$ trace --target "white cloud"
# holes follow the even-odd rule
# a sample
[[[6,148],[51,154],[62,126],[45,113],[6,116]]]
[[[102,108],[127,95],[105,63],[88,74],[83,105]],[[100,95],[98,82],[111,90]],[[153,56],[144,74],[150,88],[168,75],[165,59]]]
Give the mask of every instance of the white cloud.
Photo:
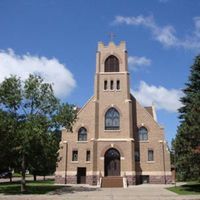
[[[177,41],[176,37],[174,35],[175,30],[172,26],[168,26],[160,27],[156,24],[153,16],[143,17],[145,16],[140,15],[135,17],[130,17],[116,16],[114,21],[113,24],[117,24],[136,25],[141,25],[149,29],[151,32],[155,40],[159,41],[161,43],[165,46],[170,46],[174,45]]]
[[[124,23],[128,25],[141,25],[148,26],[149,23],[152,23],[152,17],[148,16],[150,17],[144,17],[141,15],[140,15],[136,17],[128,17],[120,16],[116,16],[115,19],[113,23],[114,25],[117,24],[122,24]]]
[[[65,65],[61,64],[56,58],[49,59],[45,57],[40,57],[27,54],[20,56],[15,54],[15,52],[11,49],[10,49],[6,51],[1,50],[0,53],[0,82],[2,82],[3,81],[5,77],[9,77],[11,74],[19,76],[23,80],[27,78],[30,73],[33,74],[33,73],[38,74],[42,76],[46,82],[51,83],[53,83],[53,87],[56,95],[60,98],[64,98],[73,90],[76,85],[76,83],[71,72],[67,69]]]
[[[153,103],[155,104],[157,109],[162,109],[171,112],[177,112],[177,109],[181,107],[182,105],[180,101],[179,100],[183,95],[182,91],[175,89],[168,89],[162,86],[158,86],[158,87],[153,85],[149,85],[143,81],[141,81],[138,90],[135,91],[131,89],[131,92],[133,95],[141,104],[145,106],[149,106]]]
[[[194,20],[195,26],[195,33],[197,37],[200,37],[200,17],[196,17],[192,20]]]
[[[195,49],[199,50],[200,48],[200,17],[197,17],[193,18],[194,24],[194,29],[189,36],[185,36],[184,38],[178,38],[176,35],[176,31],[174,27],[170,25],[167,25],[162,27],[156,24],[156,23],[153,16],[149,16],[145,17],[141,15],[135,17],[134,16],[130,17],[118,16],[115,17],[115,19],[112,24],[115,25],[123,24],[130,25],[139,26],[139,25],[143,26],[148,29],[149,29],[154,39],[156,40],[166,47],[182,47],[188,49]]]
[[[130,68],[134,70],[136,70],[139,68],[137,67],[149,66],[151,64],[151,60],[143,56],[142,57],[134,56],[129,56],[128,59],[128,63]]]

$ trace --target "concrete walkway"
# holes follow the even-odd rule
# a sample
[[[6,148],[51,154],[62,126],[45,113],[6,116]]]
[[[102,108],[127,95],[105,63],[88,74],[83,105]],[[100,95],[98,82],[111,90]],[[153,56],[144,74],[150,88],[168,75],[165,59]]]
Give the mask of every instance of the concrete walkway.
[[[125,189],[121,188],[91,188],[91,190],[87,189],[89,191],[84,191],[84,189],[80,190],[77,186],[77,190],[75,189],[70,192],[62,192],[58,195],[59,194],[34,195],[0,195],[0,200],[148,200],[200,200],[200,195],[178,195],[165,189],[166,185],[140,185],[138,186],[133,186]]]

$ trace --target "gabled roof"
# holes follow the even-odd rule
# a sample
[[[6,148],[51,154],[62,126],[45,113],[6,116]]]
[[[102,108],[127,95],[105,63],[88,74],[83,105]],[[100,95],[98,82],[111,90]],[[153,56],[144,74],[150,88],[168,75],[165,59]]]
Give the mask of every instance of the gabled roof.
[[[149,107],[144,107],[152,117],[154,117],[153,112],[153,107],[151,106],[147,106]]]

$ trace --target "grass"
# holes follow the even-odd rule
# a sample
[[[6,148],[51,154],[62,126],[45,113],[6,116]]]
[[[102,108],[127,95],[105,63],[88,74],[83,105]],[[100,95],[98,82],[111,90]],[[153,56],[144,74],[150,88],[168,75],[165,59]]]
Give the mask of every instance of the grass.
[[[54,185],[54,181],[52,180],[47,180],[43,181],[27,181],[26,187],[26,191],[25,194],[46,194],[46,193],[54,191],[63,187],[64,186],[58,186]],[[21,187],[20,182],[14,182],[12,183],[0,183],[0,193],[7,194],[21,194],[21,190],[20,192]]]
[[[12,174],[12,177],[21,177],[21,174],[19,173],[16,173]],[[31,177],[33,175],[29,174],[26,174],[26,177]]]
[[[167,189],[180,195],[200,195],[200,183],[194,182],[190,182],[181,186],[172,187],[168,188]]]

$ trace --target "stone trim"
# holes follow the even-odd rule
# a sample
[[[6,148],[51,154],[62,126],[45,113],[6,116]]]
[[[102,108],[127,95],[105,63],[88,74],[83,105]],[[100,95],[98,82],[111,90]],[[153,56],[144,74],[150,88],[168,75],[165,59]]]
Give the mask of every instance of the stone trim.
[[[140,172],[136,172],[137,175],[156,175],[160,176],[163,175],[167,175],[171,176],[171,171],[164,171],[166,172],[162,171],[144,171]]]
[[[110,144],[106,146],[105,146],[101,152],[100,156],[103,157],[105,156],[106,151],[110,149],[110,148],[114,148],[118,151],[119,151],[121,157],[125,157],[124,156],[122,149],[118,146],[119,145],[113,144],[114,145]]]
[[[112,55],[113,56],[115,56],[119,61],[120,66],[122,64],[122,60],[119,54],[115,52],[111,52],[110,54],[109,52],[107,53],[106,54],[101,60],[100,64],[104,66],[105,68],[105,62],[108,57]],[[105,73],[104,70],[103,72]]]
[[[135,176],[136,175],[135,171],[121,171],[121,175],[124,176],[133,176],[134,175]]]
[[[121,171],[121,175],[123,176],[136,175],[143,175],[158,176],[171,176],[171,171],[165,171],[167,172],[161,171],[145,171],[141,172],[129,171]],[[71,175],[76,175],[77,173],[77,171],[67,171],[65,174],[65,171],[56,171],[55,174],[55,176],[60,176],[64,177],[66,175],[64,174]],[[87,171],[87,176],[90,175],[99,175],[100,171]],[[102,160],[105,158],[103,157],[102,157],[103,159]]]
[[[86,171],[86,176],[95,175],[99,175],[100,172],[98,171]],[[70,175],[74,176],[72,175],[77,175],[77,171],[67,171],[66,173],[67,177],[68,175],[72,176]],[[59,174],[63,175],[64,174],[64,170],[63,173],[57,174],[56,172],[56,175],[61,175]]]
[[[108,142],[112,142],[110,141],[117,142],[123,142],[134,141],[134,139],[132,138],[126,138],[128,139],[122,138],[101,138],[97,139],[95,140],[95,139],[93,140],[98,141],[101,142],[99,141]]]
[[[115,72],[100,72],[95,74],[101,74],[110,75],[115,74],[117,73]],[[126,71],[122,71],[120,72],[116,72],[119,74],[130,74],[130,73]]]

